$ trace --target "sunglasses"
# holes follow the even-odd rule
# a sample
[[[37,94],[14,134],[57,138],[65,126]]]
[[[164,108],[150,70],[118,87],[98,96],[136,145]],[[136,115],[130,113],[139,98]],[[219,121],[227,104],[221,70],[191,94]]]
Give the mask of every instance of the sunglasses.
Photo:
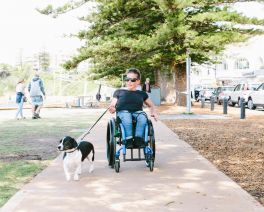
[[[139,79],[136,78],[125,78],[125,81],[128,82],[128,81],[135,82]]]

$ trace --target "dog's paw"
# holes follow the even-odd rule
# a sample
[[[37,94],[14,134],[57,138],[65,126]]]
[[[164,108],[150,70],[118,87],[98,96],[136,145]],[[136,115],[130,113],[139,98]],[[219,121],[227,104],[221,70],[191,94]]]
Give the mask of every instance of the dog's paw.
[[[65,173],[65,177],[67,181],[70,181],[71,179],[71,175],[69,173]]]
[[[79,175],[77,174],[75,175],[74,176],[74,181],[79,181]]]
[[[89,173],[92,173],[94,170],[94,166],[92,164],[89,169]]]

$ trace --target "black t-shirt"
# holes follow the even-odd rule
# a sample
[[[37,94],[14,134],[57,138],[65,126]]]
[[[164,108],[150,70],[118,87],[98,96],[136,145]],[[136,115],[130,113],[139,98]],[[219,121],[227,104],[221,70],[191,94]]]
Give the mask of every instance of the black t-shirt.
[[[143,105],[144,101],[148,98],[148,94],[146,92],[138,90],[134,91],[127,90],[123,89],[119,89],[114,92],[113,97],[118,99],[116,106],[116,110],[119,111],[123,110],[127,110],[131,112],[142,110],[143,110]]]

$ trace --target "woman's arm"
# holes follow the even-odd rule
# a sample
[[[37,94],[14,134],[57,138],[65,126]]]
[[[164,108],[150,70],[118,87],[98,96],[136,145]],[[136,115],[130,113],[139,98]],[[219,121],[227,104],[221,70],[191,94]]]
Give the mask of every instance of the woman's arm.
[[[113,98],[110,104],[109,108],[109,112],[111,113],[115,113],[116,111],[116,107],[115,109],[117,102],[117,98]]]
[[[150,112],[152,117],[154,117],[155,121],[157,121],[158,117],[155,107],[153,103],[150,99],[151,98],[147,98],[144,103],[150,108]]]

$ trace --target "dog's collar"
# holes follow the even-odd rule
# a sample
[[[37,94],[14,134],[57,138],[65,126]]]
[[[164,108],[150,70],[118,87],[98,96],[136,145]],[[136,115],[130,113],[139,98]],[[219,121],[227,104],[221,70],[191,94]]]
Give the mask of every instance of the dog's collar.
[[[66,153],[72,153],[77,150],[77,148],[73,148],[75,149],[71,151],[66,151]]]

